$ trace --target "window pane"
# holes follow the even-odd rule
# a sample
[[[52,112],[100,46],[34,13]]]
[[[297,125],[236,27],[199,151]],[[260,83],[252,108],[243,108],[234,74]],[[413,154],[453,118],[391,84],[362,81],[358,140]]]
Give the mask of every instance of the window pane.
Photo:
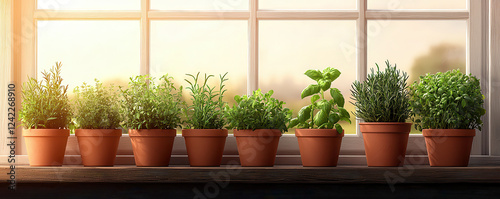
[[[218,79],[218,75],[228,72],[226,86],[228,90],[225,95],[225,100],[233,103],[234,95],[239,95],[246,94],[248,41],[247,32],[247,21],[232,20],[228,21],[217,20],[211,21],[151,21],[151,69],[150,71],[153,77],[159,77],[167,73],[174,78],[177,85],[181,84],[185,86],[188,84],[183,80],[187,78],[186,73],[195,74],[198,72],[212,74]],[[186,89],[185,96],[190,96]]]
[[[38,37],[37,66],[39,78],[42,70],[48,70],[57,62],[62,62],[63,66],[62,71],[62,75],[64,79],[64,84],[69,84],[69,90],[72,91],[74,87],[79,86],[84,82],[93,83],[95,77],[106,83],[112,83],[116,85],[126,85],[129,77],[140,74],[140,29],[139,21],[121,21],[38,21]]]
[[[393,64],[397,64],[398,68],[408,73],[410,84],[417,80],[422,75],[429,73],[443,72],[449,70],[457,68],[466,73],[466,21],[392,21],[388,24],[383,25],[377,21],[368,21],[368,69],[372,68],[376,69],[375,63],[378,63],[381,69],[385,68],[385,60],[389,60]],[[413,133],[420,133],[413,129]]]
[[[38,9],[64,10],[141,10],[141,0],[38,0]]]
[[[356,9],[356,0],[260,0],[259,3],[259,9]]]
[[[467,9],[467,0],[410,0],[368,0],[368,9]]]
[[[286,102],[285,106],[292,109],[295,117],[300,108],[310,103],[310,98],[301,99],[300,94],[302,90],[314,81],[308,78],[304,73],[309,69],[323,69],[327,67],[332,67],[341,71],[341,76],[333,82],[332,87],[339,88],[344,96],[346,103],[345,107],[349,112],[354,110],[352,105],[348,102],[350,98],[350,85],[356,78],[356,74],[355,21],[325,21],[308,20],[302,21],[264,21],[260,21],[259,54],[259,85],[265,93],[273,88],[275,97]],[[345,123],[341,123],[344,128],[346,134],[356,134],[355,121],[355,116],[351,117],[352,124]],[[288,133],[294,133],[293,130]],[[329,97],[329,93],[325,96]]]
[[[150,7],[154,10],[249,10],[249,0],[151,0]]]

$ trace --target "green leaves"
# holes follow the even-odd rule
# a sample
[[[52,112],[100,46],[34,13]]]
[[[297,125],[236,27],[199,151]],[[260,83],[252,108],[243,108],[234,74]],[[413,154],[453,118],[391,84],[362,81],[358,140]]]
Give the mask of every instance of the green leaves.
[[[177,89],[172,82],[173,78],[166,75],[162,76],[158,81],[146,75],[131,77],[127,89],[120,88],[122,96],[121,111],[124,116],[124,120],[123,123],[124,127],[131,129],[174,129],[180,126],[181,122],[181,109],[186,106],[185,102],[182,99],[182,86]]]
[[[314,124],[318,125],[316,126],[320,126],[322,125],[328,121],[328,112],[322,111],[324,110],[319,110],[319,112],[317,112],[317,113],[314,117]]]
[[[331,88],[333,89],[330,89],[330,93],[335,103],[340,107],[344,107],[344,102],[345,104],[344,98],[339,89],[335,88]]]
[[[386,67],[385,71],[381,71],[377,63],[377,72],[372,68],[370,73],[364,82],[355,81],[351,87],[351,93],[355,102],[353,104],[356,108],[356,116],[362,119],[366,122],[405,122],[410,116],[410,103],[408,87],[407,83],[408,77],[407,73],[398,70],[396,65],[393,66],[386,60]]]
[[[333,68],[327,67],[329,68],[324,69],[323,74],[325,80],[331,82],[333,82],[335,80],[340,76],[341,72],[338,70]]]
[[[339,90],[335,88],[331,88],[332,82],[340,76],[340,71],[336,69],[328,67],[321,72],[320,70],[307,70],[304,74],[316,81],[316,84],[309,85],[302,91],[301,96],[302,99],[309,96],[312,96],[310,100],[311,104],[302,108],[298,113],[297,118],[292,119],[289,127],[308,128],[318,128],[322,129],[327,128],[331,129],[332,128],[343,129],[337,122],[341,120],[350,122],[350,115],[343,107],[345,102],[343,96]],[[326,92],[330,89],[330,94],[334,100],[326,100],[324,92]]]
[[[336,123],[338,124],[335,124],[335,129],[336,129],[338,133],[342,133],[343,131],[343,129],[340,124]]]
[[[74,99],[73,108],[75,112],[74,117],[77,128],[88,129],[115,129],[120,127],[121,118],[120,111],[120,104],[118,92],[113,86],[107,87],[96,79],[95,80],[95,86],[90,86],[85,83],[81,86],[74,89],[75,98]],[[140,119],[138,115],[136,119]]]
[[[308,121],[306,120],[310,119],[311,115],[311,106],[305,106],[299,110],[298,115],[298,121],[303,122]]]
[[[67,93],[68,86],[63,86],[61,74],[62,63],[58,62],[48,71],[42,71],[42,79],[39,81],[34,78],[29,78],[29,80],[22,85],[22,98],[23,100],[21,110],[19,111],[20,119],[24,128],[29,129],[35,128],[56,129],[64,129],[68,128],[71,121],[72,112]]]
[[[323,76],[321,72],[317,70],[308,70],[305,72],[305,76],[306,75],[312,79],[316,81],[317,81],[323,78]]]
[[[299,120],[296,118],[292,118],[294,119],[291,119],[288,127],[290,128],[294,128],[295,126],[299,124]]]
[[[457,70],[452,70],[445,73],[439,72],[435,74],[429,74],[420,77],[420,83],[414,82],[411,87],[411,99],[410,103],[414,114],[419,119],[414,119],[416,129],[419,130],[432,128],[433,129],[477,129],[481,130],[482,125],[481,116],[485,114],[485,110],[483,107],[484,101],[484,97],[481,93],[480,83],[478,79],[471,75],[466,75]]]
[[[260,89],[253,92],[253,95],[249,96],[246,95],[235,97],[237,104],[233,105],[233,107],[226,106],[225,113],[229,124],[229,128],[244,129],[278,129],[282,132],[288,131],[287,124],[290,120],[292,112],[287,108],[283,108],[284,102],[272,97],[273,91],[263,94]],[[294,126],[299,122],[297,118],[290,124]]]
[[[331,81],[320,80],[318,81],[319,87],[322,88],[320,89],[324,91],[328,90],[331,86],[332,81],[331,83]]]
[[[302,99],[308,96],[310,96],[316,94],[320,92],[320,86],[316,85],[310,85],[304,89],[301,94],[301,97]]]
[[[191,92],[192,105],[183,109],[183,113],[186,118],[184,122],[187,124],[187,128],[202,129],[221,129],[227,124],[224,116],[224,108],[227,103],[223,101],[223,96],[226,91],[225,86],[227,72],[223,75],[219,75],[220,84],[218,90],[213,86],[209,86],[209,79],[214,76],[205,74],[204,80],[200,82],[199,73],[195,76],[190,74],[186,74],[191,78],[190,80],[186,79],[184,80],[190,85],[186,88]],[[241,100],[238,95],[237,101]]]
[[[334,124],[338,122],[340,120],[340,116],[337,114],[330,114],[328,120],[329,118],[329,122]]]
[[[316,94],[317,95],[313,95],[311,98],[311,103],[313,103],[320,99],[320,96]]]

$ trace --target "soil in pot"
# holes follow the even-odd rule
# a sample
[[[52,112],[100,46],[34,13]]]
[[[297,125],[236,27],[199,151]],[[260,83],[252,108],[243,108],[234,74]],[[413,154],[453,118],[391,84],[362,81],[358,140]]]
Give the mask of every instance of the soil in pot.
[[[242,166],[263,167],[269,167],[274,166],[276,154],[280,137],[282,135],[280,131],[275,129],[256,129],[255,131],[251,130],[234,130],[234,135],[236,139],[240,162]]]
[[[362,132],[364,143],[367,162],[367,166],[382,167],[390,167],[403,166],[405,157],[409,134],[411,130],[411,123],[402,123],[380,122],[368,122],[364,123],[360,123],[360,131]]]
[[[475,129],[423,129],[422,133],[425,138],[426,144],[429,160],[430,166],[447,166],[464,167],[468,166],[472,145],[475,134]]]
[[[174,141],[176,134],[176,129],[141,129],[137,130],[133,129],[129,129],[129,135],[131,139],[133,150],[135,162],[137,166],[142,167],[155,167],[168,166],[170,161],[172,149]]]
[[[344,133],[339,134],[336,129],[296,129],[295,134],[298,140],[302,163],[304,167],[330,167],[337,166],[338,160],[342,139]]]
[[[219,166],[221,165],[226,139],[228,135],[228,130],[224,129],[182,129],[182,135],[185,140],[188,157],[191,166]]]
[[[76,129],[75,134],[78,140],[79,148],[82,159],[83,166],[113,166],[115,162],[118,147],[120,138],[122,135],[122,130],[118,129]]]
[[[70,134],[70,131],[66,129],[26,129],[22,131],[26,144],[30,166],[62,166],[68,138]]]

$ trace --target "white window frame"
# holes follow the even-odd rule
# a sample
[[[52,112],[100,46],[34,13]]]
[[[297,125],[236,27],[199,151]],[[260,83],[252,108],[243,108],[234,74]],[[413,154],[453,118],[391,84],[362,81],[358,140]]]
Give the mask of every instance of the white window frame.
[[[249,0],[249,11],[178,11],[150,10],[150,0],[141,0],[141,10],[135,11],[71,11],[37,10],[37,0],[20,0],[15,3],[13,10],[17,12],[21,25],[14,30],[18,41],[17,46],[21,49],[14,53],[14,74],[18,87],[30,77],[36,76],[37,52],[37,20],[140,20],[141,35],[140,66],[140,74],[149,74],[150,56],[150,21],[175,19],[190,20],[248,20],[248,35],[249,42],[247,94],[258,88],[258,60],[259,20],[356,20],[357,24],[357,69],[357,80],[364,80],[367,75],[367,20],[467,20],[467,73],[471,73],[481,79],[481,85],[486,96],[485,109],[490,113],[483,117],[484,127],[482,132],[478,132],[474,140],[472,154],[481,156],[493,154],[500,155],[500,148],[491,143],[498,143],[498,136],[489,130],[495,125],[490,123],[490,118],[498,118],[490,109],[490,95],[495,93],[490,93],[490,79],[495,79],[489,76],[488,47],[488,0],[469,0],[466,10],[367,10],[367,0],[357,0],[357,10],[268,10],[258,9],[258,0]],[[365,164],[364,155],[364,146],[361,134],[358,127],[356,134],[345,135],[342,145],[340,164]],[[284,134],[280,141],[276,164],[300,164],[300,156],[297,141],[294,135]],[[420,135],[410,135],[407,152],[410,157],[416,158],[413,163],[425,163],[426,155],[424,138]],[[117,164],[133,164],[132,148],[128,135],[123,135],[119,148]],[[183,138],[179,134],[174,144],[172,164],[187,164],[187,157]],[[66,155],[65,164],[80,164],[79,152],[76,138],[72,135],[69,140]],[[227,141],[224,161],[237,159],[237,151],[234,137],[230,135]],[[17,128],[17,134],[19,147],[16,153],[20,155],[20,162],[27,164],[26,151],[22,138],[21,128]],[[500,6],[498,2],[489,0],[496,6]],[[0,151],[0,154],[7,154],[9,151]],[[498,69],[490,69],[499,73]],[[17,111],[21,107],[18,102]]]

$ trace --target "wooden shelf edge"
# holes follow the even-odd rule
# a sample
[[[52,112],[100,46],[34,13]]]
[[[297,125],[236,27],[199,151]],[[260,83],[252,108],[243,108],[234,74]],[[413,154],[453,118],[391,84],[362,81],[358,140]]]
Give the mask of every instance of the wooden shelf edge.
[[[267,167],[242,167],[238,165],[226,165],[222,167],[192,167],[186,166],[152,167],[119,166],[111,167],[88,167],[78,166],[44,167],[17,166],[15,171],[17,183],[201,183],[217,181],[236,183],[362,183],[384,184],[391,183],[500,183],[500,166],[441,167],[432,167],[420,165],[409,165],[402,167],[377,167],[355,166],[321,167],[304,167],[295,165]],[[5,174],[0,175],[0,181],[6,182],[10,168],[6,166],[0,166],[0,172]]]

